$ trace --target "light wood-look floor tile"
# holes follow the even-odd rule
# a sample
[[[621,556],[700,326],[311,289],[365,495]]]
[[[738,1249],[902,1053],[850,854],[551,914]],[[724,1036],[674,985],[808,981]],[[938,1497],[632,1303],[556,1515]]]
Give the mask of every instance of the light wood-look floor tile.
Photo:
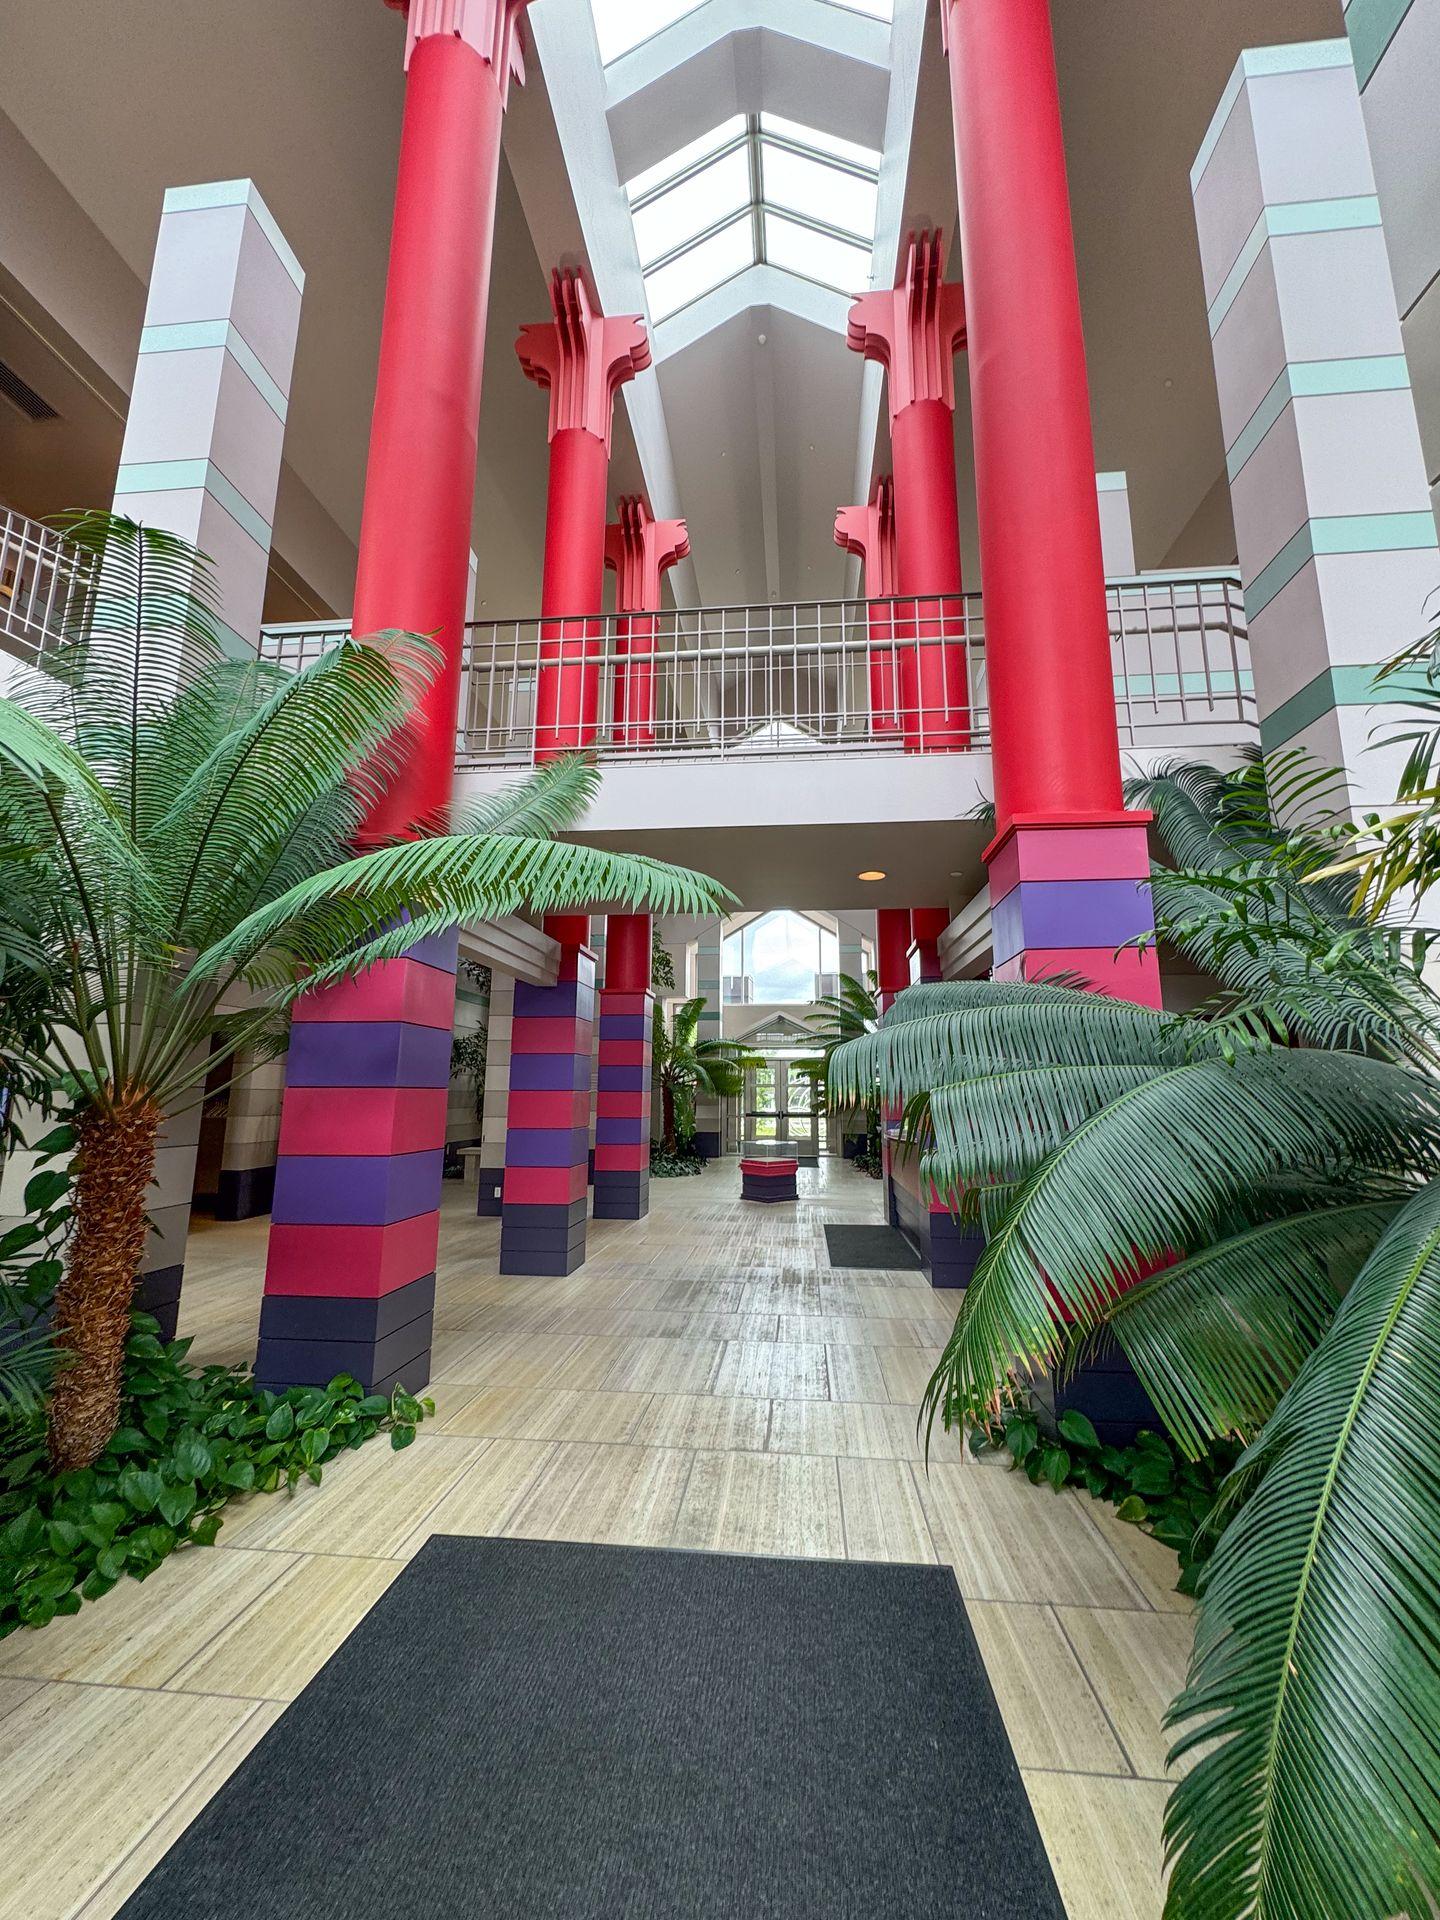
[[[844,1458],[837,1460],[847,1557],[858,1560],[933,1563],[937,1557],[910,1464],[900,1460]]]
[[[17,1708],[45,1684],[42,1680],[34,1680],[0,1675],[0,1718]]]
[[[1025,1774],[1025,1783],[1070,1920],[1159,1920],[1163,1904],[1163,1857],[1162,1824],[1167,1788],[1155,1783],[1032,1771]]]
[[[650,1396],[633,1438],[641,1445],[698,1450],[763,1450],[770,1427],[771,1403],[763,1399],[726,1395],[657,1394]]]
[[[1178,1613],[1139,1614],[1128,1612],[1068,1608],[1059,1610],[1059,1621],[1120,1739],[1135,1774],[1155,1779],[1172,1779],[1189,1770],[1196,1757],[1191,1756],[1173,1773],[1165,1762],[1175,1735],[1165,1733],[1162,1723],[1165,1712],[1184,1685],[1193,1643],[1193,1620]]]
[[[678,1546],[732,1552],[801,1557],[844,1558],[845,1545],[836,1463],[832,1460],[749,1453],[697,1453],[673,1543]]]
[[[775,1403],[768,1444],[770,1451],[920,1461],[924,1455],[924,1436],[918,1430],[913,1409],[887,1403],[795,1401]],[[959,1437],[941,1434],[932,1442],[932,1457],[959,1462],[962,1457]]]
[[[727,1343],[714,1389],[717,1393],[782,1400],[807,1399],[824,1400],[830,1391],[824,1344],[810,1346],[774,1342],[766,1343]]]
[[[1032,1487],[1022,1475],[971,1465],[934,1464],[920,1479],[920,1491],[940,1558],[954,1564],[963,1595],[971,1599],[1113,1607],[1144,1607],[1144,1599],[1080,1504],[1079,1496]]]
[[[967,1610],[1020,1767],[1041,1767],[1129,1777],[1132,1770],[1083,1668],[1052,1609],[1042,1606],[971,1602]]]
[[[219,1632],[206,1649],[182,1666],[167,1683],[172,1690],[282,1700],[292,1699],[315,1674],[401,1571],[401,1562],[317,1556],[296,1561],[264,1596]]]
[[[669,1544],[696,1454],[655,1448],[576,1445],[560,1445],[509,1520],[505,1532],[516,1537],[654,1546]]]
[[[341,1485],[327,1491],[324,1485],[289,1502],[284,1495],[270,1496],[272,1513],[246,1536],[246,1544],[303,1552],[382,1557],[394,1555],[422,1517],[460,1479],[485,1443],[422,1433],[412,1445],[397,1454],[381,1439],[351,1457],[356,1464]]]
[[[83,1606],[77,1614],[56,1619],[45,1630],[16,1632],[0,1643],[0,1672],[37,1678],[144,1687],[159,1687],[255,1599],[270,1589],[291,1568],[290,1556],[217,1547],[180,1550],[164,1561],[144,1583],[126,1577],[100,1602]]]
[[[553,1443],[524,1439],[497,1439],[481,1445],[472,1463],[395,1550],[399,1558],[410,1558],[433,1533],[480,1536],[499,1535],[556,1451]]]
[[[1118,1519],[1115,1508],[1106,1502],[1089,1500],[1085,1502],[1091,1518],[1150,1605],[1160,1611],[1191,1615],[1195,1609],[1195,1601],[1175,1589],[1179,1573],[1178,1559],[1173,1551],[1136,1526]]]
[[[0,1719],[0,1833],[4,1833],[4,1910],[24,1920],[63,1920],[106,1879],[257,1710],[253,1702],[54,1682]]]

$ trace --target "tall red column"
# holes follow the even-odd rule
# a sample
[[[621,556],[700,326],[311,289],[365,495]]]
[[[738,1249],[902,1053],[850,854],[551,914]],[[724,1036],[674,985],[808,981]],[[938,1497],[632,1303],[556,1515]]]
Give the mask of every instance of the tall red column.
[[[406,52],[407,84],[355,593],[354,631],[410,630],[434,636],[444,663],[410,718],[402,765],[364,827],[368,840],[400,835],[444,807],[451,793],[468,578],[482,372],[503,114],[510,80],[521,71],[516,30],[527,0],[408,0]],[[458,935],[453,932],[424,942],[346,985],[307,997],[297,1006],[287,1070],[256,1374],[264,1385],[319,1384],[347,1371],[372,1392],[421,1388],[428,1379]]]
[[[911,915],[911,943],[907,951],[908,979],[910,984],[937,982],[943,979],[939,943],[949,924],[949,909],[942,908],[914,908]]]
[[[593,744],[597,735],[600,643],[595,627],[603,596],[608,479],[614,397],[620,386],[650,365],[650,346],[639,316],[606,319],[594,310],[586,284],[575,269],[558,269],[551,278],[552,320],[523,327],[516,346],[524,374],[550,393],[549,427],[550,459],[541,606],[542,630],[537,688],[535,752],[538,760]]]
[[[899,729],[899,692],[895,638],[895,610],[889,603],[897,592],[896,533],[893,479],[887,475],[876,479],[869,504],[846,507],[836,512],[835,544],[864,562],[864,592],[868,601],[868,681],[872,735],[895,734]]]
[[[611,914],[606,918],[605,983],[599,997],[598,1073],[596,1096],[596,1132],[593,1211],[596,1219],[641,1219],[648,1213],[653,1001],[651,985],[654,922],[650,914]]]
[[[642,496],[625,496],[618,501],[619,520],[605,528],[605,564],[616,572],[617,650],[612,712],[612,741],[615,746],[644,747],[655,743],[654,643],[663,574],[691,553],[686,522],[681,519],[656,521]]]
[[[1117,948],[1153,926],[1144,815],[1124,813],[1087,379],[1049,0],[942,0],[953,102],[966,301],[998,837],[988,851],[997,977],[1030,977],[1071,968],[1105,990],[1159,1004],[1155,956]]]
[[[938,233],[926,231],[911,236],[898,287],[861,296],[850,309],[849,347],[886,367],[894,470],[897,592],[904,597],[948,595],[905,615],[900,660],[902,723],[908,750],[959,751],[970,744],[954,432],[954,356],[966,342],[965,298],[959,285],[944,282],[943,244]]]
[[[877,984],[879,1004],[882,1012],[888,1009],[897,995],[910,984],[908,953],[912,940],[911,909],[882,909],[876,911],[877,933]]]

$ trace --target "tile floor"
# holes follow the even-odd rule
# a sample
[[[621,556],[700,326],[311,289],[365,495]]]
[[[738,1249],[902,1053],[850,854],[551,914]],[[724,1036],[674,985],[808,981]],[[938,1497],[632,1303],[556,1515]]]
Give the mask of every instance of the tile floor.
[[[588,1262],[569,1279],[503,1279],[497,1272],[498,1222],[473,1217],[473,1188],[446,1188],[432,1391],[439,1411],[402,1455],[375,1444],[327,1469],[323,1487],[236,1504],[215,1548],[173,1558],[142,1588],[130,1582],[77,1616],[0,1643],[0,1918],[106,1920],[433,1531],[590,1540],[752,1553],[948,1563],[955,1568],[1072,1920],[1158,1920],[1165,1742],[1160,1713],[1182,1680],[1190,1629],[1170,1554],[1083,1497],[1037,1490],[941,1436],[925,1468],[914,1409],[947,1331],[954,1304],[917,1273],[835,1272],[825,1256],[824,1222],[874,1220],[880,1190],[844,1165],[805,1172],[795,1208],[742,1204],[734,1164],[718,1163],[702,1180],[654,1181],[646,1222],[591,1223]],[[198,1360],[247,1360],[253,1353],[267,1222],[194,1229],[181,1320]]]

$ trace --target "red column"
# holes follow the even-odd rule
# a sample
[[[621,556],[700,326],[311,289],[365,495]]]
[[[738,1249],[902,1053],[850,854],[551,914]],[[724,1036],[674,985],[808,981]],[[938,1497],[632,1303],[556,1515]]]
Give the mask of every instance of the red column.
[[[652,1024],[654,1002],[651,991],[653,924],[650,914],[612,914],[607,917],[604,989],[600,992],[593,1217],[600,1219],[641,1219],[648,1213]]]
[[[1093,440],[1060,110],[1048,0],[942,0],[953,101],[966,298],[995,789],[1000,832],[989,852],[997,976],[1018,977],[1073,967],[1102,988],[1159,1003],[1155,955],[1115,950],[1152,921],[1143,816],[1123,812],[1111,653],[1094,474]]]
[[[908,952],[912,939],[912,918],[910,909],[877,909],[877,976],[879,1003],[882,1011],[886,1011],[897,995],[910,984]]]
[[[907,750],[956,751],[970,746],[954,434],[954,356],[966,341],[965,299],[960,285],[944,283],[943,245],[938,233],[924,231],[910,238],[900,284],[893,290],[868,293],[853,304],[849,325],[849,347],[886,367],[894,470],[897,591],[903,597],[947,595],[904,616],[906,628],[914,628],[914,644],[902,646],[900,657],[902,712]]]
[[[516,348],[525,375],[550,392],[549,428],[550,460],[541,612],[543,620],[538,677],[535,750],[537,760],[593,744],[597,735],[600,641],[595,627],[603,595],[609,457],[614,397],[620,386],[650,365],[650,347],[638,316],[607,319],[594,310],[584,281],[574,269],[558,269],[551,277],[552,321],[523,326]]]
[[[481,387],[503,116],[511,75],[522,74],[517,26],[528,0],[410,0],[407,12],[406,91],[378,372],[366,476],[353,620],[358,635],[400,628],[434,636],[444,662],[412,716],[411,748],[405,765],[372,813],[366,837],[392,836],[447,804],[452,784],[471,539]]]
[[[893,479],[887,475],[876,479],[869,504],[846,507],[836,512],[835,543],[864,563],[864,591],[868,602],[868,678],[872,736],[899,732],[899,694],[895,640],[895,610],[889,603],[897,593],[896,534]]]
[[[365,839],[398,836],[445,806],[451,793],[467,593],[482,371],[503,113],[510,79],[521,70],[516,29],[527,0],[409,0],[407,16],[407,85],[355,593],[354,630],[360,634],[399,629],[435,635],[444,663],[412,714],[400,770],[366,821]],[[457,945],[454,932],[425,941],[347,985],[307,997],[295,1011],[256,1366],[263,1384],[323,1383],[343,1370],[372,1391],[419,1390],[428,1378]]]
[[[642,496],[624,496],[618,501],[619,520],[605,529],[605,564],[617,573],[616,607],[619,618],[612,715],[612,741],[615,746],[634,747],[653,745],[655,736],[654,642],[663,574],[689,555],[690,548],[685,520],[654,521]]]
[[[911,942],[907,952],[908,983],[938,982],[943,978],[939,950],[939,942],[949,924],[949,910],[943,908],[914,908],[911,914]]]

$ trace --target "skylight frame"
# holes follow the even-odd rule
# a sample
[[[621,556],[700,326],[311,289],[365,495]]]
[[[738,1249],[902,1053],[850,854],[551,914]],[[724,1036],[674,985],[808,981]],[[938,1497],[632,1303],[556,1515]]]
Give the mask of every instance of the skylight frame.
[[[606,55],[602,41],[602,22],[597,8],[604,3],[618,12],[624,11],[626,0],[596,0],[590,0],[590,8],[603,68],[608,69],[659,38],[708,4],[710,0],[691,0],[671,17],[614,53]],[[835,0],[843,6],[846,0]]]
[[[750,215],[753,259],[661,316],[662,323],[753,267],[767,264],[766,213],[868,256],[873,268],[875,230],[867,234],[766,198],[764,184],[764,152],[766,145],[860,181],[872,189],[877,186],[882,156],[874,152],[873,163],[852,157],[873,152],[849,142],[851,152],[837,155],[818,143],[827,136],[789,121],[778,131],[771,115],[749,114],[730,137],[664,178],[655,181],[653,166],[635,177],[650,183],[638,195],[626,188],[632,218],[742,148],[748,149],[750,200],[732,206],[703,228],[642,266],[648,295],[650,278]],[[837,289],[833,282],[774,263],[792,277],[835,291],[860,291],[864,288]],[[707,137],[703,136],[678,151],[683,153]],[[805,132],[814,132],[814,142],[804,138]],[[717,131],[731,123],[722,121]]]

